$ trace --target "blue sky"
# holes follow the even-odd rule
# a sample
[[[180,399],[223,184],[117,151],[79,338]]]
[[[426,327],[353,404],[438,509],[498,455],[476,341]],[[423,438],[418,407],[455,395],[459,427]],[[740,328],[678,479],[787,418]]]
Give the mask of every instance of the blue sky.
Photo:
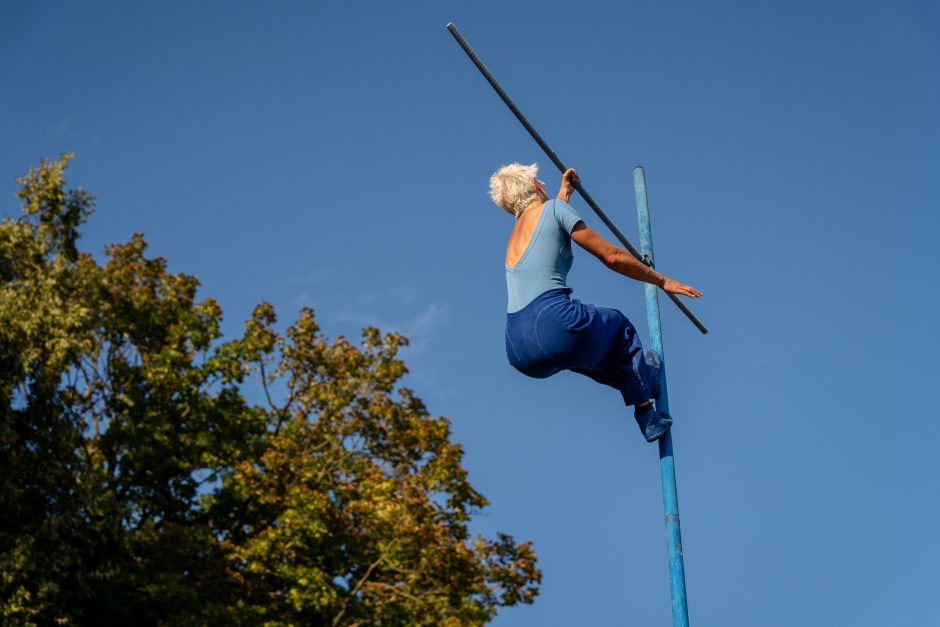
[[[98,207],[81,240],[92,251],[140,230],[173,270],[195,274],[224,307],[226,332],[235,334],[257,301],[270,300],[286,322],[304,305],[314,306],[326,333],[356,337],[366,323],[410,335],[408,382],[436,413],[450,417],[473,483],[493,503],[473,524],[487,535],[499,530],[534,541],[546,577],[536,605],[502,612],[496,626],[671,625],[656,446],[645,444],[616,392],[567,372],[543,382],[524,378],[505,362],[503,252],[512,220],[487,201],[486,178],[501,163],[538,161],[551,187],[559,176],[449,36],[444,24],[454,21],[522,109],[624,232],[637,241],[631,169],[645,166],[659,270],[705,292],[692,306],[712,331],[703,337],[665,299],[662,306],[691,619],[696,626],[940,625],[935,564],[940,560],[938,474],[937,348],[940,106],[940,11],[930,2],[494,3],[152,2],[6,2],[0,26],[0,209],[15,213],[14,178],[40,159],[75,150],[69,181],[98,194]],[[642,289],[578,250],[569,280],[581,300],[621,308],[646,335]],[[572,204],[602,233],[604,228],[577,197]]]

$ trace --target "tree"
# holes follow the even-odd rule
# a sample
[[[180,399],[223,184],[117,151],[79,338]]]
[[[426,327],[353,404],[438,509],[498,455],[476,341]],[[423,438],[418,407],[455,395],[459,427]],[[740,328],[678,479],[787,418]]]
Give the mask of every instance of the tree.
[[[220,334],[221,309],[212,298],[197,300],[197,278],[168,272],[164,259],[147,257],[143,235],[106,248],[104,264],[77,248],[80,227],[92,212],[94,198],[83,190],[66,188],[64,173],[71,154],[42,163],[18,180],[23,215],[0,224],[0,618],[17,624],[468,625],[487,623],[500,607],[533,602],[541,578],[531,546],[500,534],[493,540],[469,533],[470,519],[488,503],[469,483],[446,418],[430,416],[419,398],[400,383],[407,370],[397,353],[408,341],[399,334],[364,328],[361,345],[323,335],[310,308],[281,331],[272,305],[258,304],[240,337],[226,341]]]

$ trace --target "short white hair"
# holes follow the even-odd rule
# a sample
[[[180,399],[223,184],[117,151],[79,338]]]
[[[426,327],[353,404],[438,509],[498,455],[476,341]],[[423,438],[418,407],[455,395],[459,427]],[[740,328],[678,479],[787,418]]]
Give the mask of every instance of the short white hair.
[[[490,177],[490,195],[494,203],[516,217],[532,200],[541,199],[533,179],[537,179],[538,169],[538,164],[525,165],[518,163],[513,163],[501,167]]]

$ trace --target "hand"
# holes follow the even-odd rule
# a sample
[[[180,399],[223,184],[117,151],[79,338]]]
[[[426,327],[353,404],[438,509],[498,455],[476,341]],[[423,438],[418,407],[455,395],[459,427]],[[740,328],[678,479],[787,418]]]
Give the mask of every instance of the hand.
[[[702,296],[702,294],[699,290],[669,278],[665,278],[662,288],[665,292],[679,294],[695,298]]]
[[[580,179],[574,168],[568,168],[563,175],[559,191],[556,198],[567,202],[574,192],[574,186],[580,184]]]

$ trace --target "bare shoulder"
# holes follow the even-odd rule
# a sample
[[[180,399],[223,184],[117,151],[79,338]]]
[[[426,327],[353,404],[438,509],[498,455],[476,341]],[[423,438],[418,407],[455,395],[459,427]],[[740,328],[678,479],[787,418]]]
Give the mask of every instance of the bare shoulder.
[[[511,231],[507,245],[505,263],[510,266],[514,266],[523,255],[533,235],[545,206],[533,208],[525,212],[524,215],[517,219]]]

